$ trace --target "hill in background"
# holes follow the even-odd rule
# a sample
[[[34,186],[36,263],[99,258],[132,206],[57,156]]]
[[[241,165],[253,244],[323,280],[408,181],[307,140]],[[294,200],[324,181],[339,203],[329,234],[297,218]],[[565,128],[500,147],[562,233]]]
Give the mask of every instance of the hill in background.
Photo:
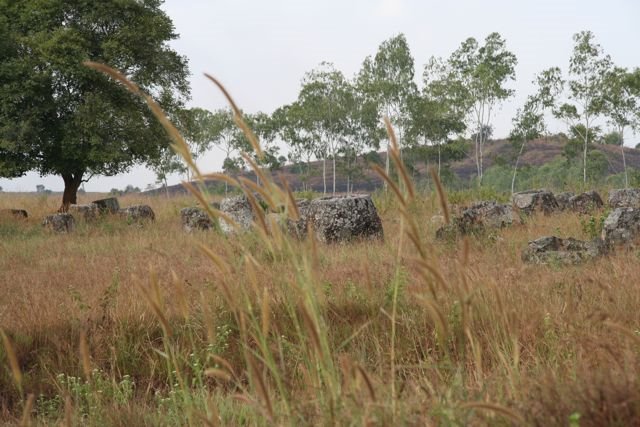
[[[520,160],[518,180],[520,190],[528,183],[560,190],[573,184],[578,186],[581,178],[581,151],[572,159],[568,159],[565,150],[568,144],[567,139],[562,136],[553,136],[532,141],[527,144]],[[507,191],[505,180],[512,176],[516,153],[514,146],[507,140],[493,140],[486,143],[484,149],[484,167],[485,173],[484,184],[499,191]],[[324,189],[323,180],[323,161],[314,161],[309,164],[291,164],[271,172],[278,180],[285,180],[294,191],[312,191],[322,193]],[[373,161],[380,164],[384,164],[386,153],[381,152],[371,156],[358,158],[359,170],[353,179],[349,180],[343,168],[338,166],[336,176],[336,193],[348,193],[347,185],[351,186],[351,191],[370,193],[382,187],[383,183],[379,176],[371,170],[369,164]],[[619,185],[624,168],[620,146],[595,144],[590,147],[594,168],[599,168],[598,175],[595,179],[601,183],[609,182],[614,186]],[[477,173],[473,143],[466,142],[466,153],[461,159],[442,163],[442,180],[451,188],[460,189],[472,187]],[[415,181],[428,180],[428,171],[430,167],[437,167],[437,161],[432,154],[425,159],[408,155],[404,159],[411,167]],[[625,154],[628,170],[632,171],[640,171],[640,149],[625,147]],[[179,184],[163,188],[147,191],[146,194],[163,194],[166,190],[171,194],[187,193],[183,186]],[[332,192],[332,177],[331,160],[326,163],[326,192]],[[209,180],[206,185],[213,191],[219,192],[224,191],[224,184]],[[245,172],[235,176],[255,181],[256,177],[253,172]],[[561,177],[545,176],[551,173],[567,174]]]

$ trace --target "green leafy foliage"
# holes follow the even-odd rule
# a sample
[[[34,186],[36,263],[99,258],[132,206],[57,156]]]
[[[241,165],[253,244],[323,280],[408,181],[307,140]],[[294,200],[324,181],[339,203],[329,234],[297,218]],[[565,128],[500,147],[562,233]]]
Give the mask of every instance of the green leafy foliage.
[[[461,94],[457,96],[475,130],[476,160],[478,183],[482,184],[484,170],[483,165],[483,147],[489,136],[486,130],[490,128],[493,117],[493,111],[505,100],[514,94],[514,90],[507,87],[507,83],[515,79],[515,67],[518,61],[515,55],[507,49],[505,39],[498,33],[493,32],[486,37],[483,46],[474,38],[469,38],[463,42],[459,48],[453,52],[447,63],[447,67],[451,70],[449,73],[455,82],[453,86],[459,90]]]
[[[583,31],[573,36],[575,44],[569,63],[569,78],[567,82],[567,102],[556,104],[553,109],[554,116],[565,121],[572,131],[576,133],[582,142],[583,182],[587,183],[588,175],[587,169],[589,144],[595,141],[591,133],[594,120],[603,112],[604,106],[605,82],[606,76],[612,65],[610,57],[604,54],[602,47],[596,43],[594,34],[589,31]]]
[[[602,231],[604,227],[604,223],[608,214],[606,215],[601,215],[597,217],[592,215],[588,217],[581,217],[580,222],[582,229],[583,233],[591,240],[595,239],[600,238]]]
[[[77,189],[86,175],[115,175],[136,164],[158,158],[169,143],[169,137],[140,98],[136,97],[101,73],[83,66],[84,60],[108,63],[136,82],[145,92],[150,93],[170,115],[177,113],[188,95],[186,60],[171,49],[167,43],[177,37],[170,19],[162,9],[158,0],[93,2],[82,0],[42,2],[38,0],[0,1],[0,59],[0,177],[16,177],[34,169],[43,174],[57,174],[64,178],[66,191],[62,202],[74,203]]]

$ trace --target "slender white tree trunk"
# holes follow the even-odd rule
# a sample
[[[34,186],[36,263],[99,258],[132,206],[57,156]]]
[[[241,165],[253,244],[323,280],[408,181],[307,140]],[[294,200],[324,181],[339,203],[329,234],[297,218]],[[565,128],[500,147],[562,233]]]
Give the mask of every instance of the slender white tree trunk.
[[[520,149],[515,163],[511,186],[511,194],[513,195],[515,191],[515,186],[516,176],[520,158],[523,152],[524,146],[525,148],[526,141],[524,141]]]
[[[477,127],[476,134],[474,139],[475,147],[475,152],[477,172],[478,183],[480,184],[482,175],[482,172],[480,158],[480,149],[482,130],[482,106],[476,111],[476,117]]]
[[[474,139],[475,151],[477,173],[478,181],[480,178],[481,172],[480,168],[479,151],[479,140],[478,142],[479,137],[477,133]]]
[[[324,156],[323,159],[323,194],[326,195],[326,156]]]
[[[310,189],[310,185],[308,181],[310,179],[311,173],[311,159],[309,156],[307,159],[307,168],[305,181],[303,184],[303,186],[305,190],[306,191]]]
[[[479,133],[479,185],[482,186],[483,176],[483,151],[484,137],[485,139],[484,132],[484,106],[483,108],[483,112]]]
[[[385,171],[386,175],[389,176],[390,170],[390,160],[389,156],[390,144],[391,143],[387,142],[386,152]],[[385,192],[387,189],[387,184],[385,180],[384,185]]]
[[[442,144],[438,143],[438,178],[440,178],[441,174],[441,145]]]
[[[390,136],[388,140],[387,138],[386,156],[385,167],[385,173],[388,177],[390,173],[390,160],[389,156],[390,144]],[[389,120],[390,120],[389,107],[387,104],[386,111],[386,115]],[[386,193],[387,190],[387,185],[386,181],[383,181],[384,189]]]
[[[402,140],[403,136],[403,130],[402,126],[398,126],[398,136],[397,140],[399,153],[400,155],[400,159],[403,160]]]
[[[589,121],[587,118],[586,122],[584,139],[583,160],[583,182],[586,183],[587,181],[587,155],[589,136]]]
[[[624,137],[623,135],[624,131],[624,127],[621,126],[618,132],[620,136],[620,140],[619,142],[621,150],[622,158],[623,162],[623,166],[625,181],[625,188],[628,188],[629,184],[628,179],[628,174],[627,170],[625,153],[624,148]]]
[[[336,156],[334,153],[333,157],[332,166],[333,172],[332,170],[333,176],[333,194],[335,197],[336,189]]]

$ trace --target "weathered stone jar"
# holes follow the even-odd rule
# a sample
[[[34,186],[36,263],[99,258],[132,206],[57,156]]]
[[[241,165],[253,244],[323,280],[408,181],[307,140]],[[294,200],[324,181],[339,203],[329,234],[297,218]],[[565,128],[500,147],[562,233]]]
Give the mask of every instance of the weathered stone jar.
[[[57,233],[68,233],[72,232],[75,228],[75,219],[71,214],[67,213],[58,213],[45,217],[41,225]]]
[[[205,210],[199,207],[188,207],[182,209],[180,212],[183,230],[188,233],[200,230],[204,231],[212,229],[214,227],[214,223]]]
[[[310,201],[308,207],[301,209],[305,226],[311,224],[317,240],[324,243],[336,243],[362,239],[383,239],[384,235],[381,221],[370,195],[352,195],[350,196],[320,198]]]

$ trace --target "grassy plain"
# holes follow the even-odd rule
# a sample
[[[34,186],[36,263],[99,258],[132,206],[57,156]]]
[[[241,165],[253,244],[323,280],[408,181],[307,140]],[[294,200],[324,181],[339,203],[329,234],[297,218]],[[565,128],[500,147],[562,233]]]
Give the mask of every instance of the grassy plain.
[[[193,197],[121,197],[121,206],[146,202],[156,211],[156,223],[138,227],[110,217],[95,224],[80,223],[72,235],[54,235],[40,228],[41,217],[57,208],[58,197],[1,194],[0,208],[26,208],[32,216],[23,222],[4,218],[0,223],[0,325],[10,344],[0,349],[0,418],[8,425],[302,425],[636,425],[640,423],[640,252],[627,250],[578,267],[523,265],[519,254],[529,240],[549,234],[589,239],[588,219],[567,213],[531,218],[521,225],[464,240],[441,242],[434,239],[440,207],[437,195],[419,194],[405,209],[391,194],[374,197],[386,230],[384,242],[357,242],[341,245],[319,245],[256,232],[229,239],[213,232],[186,234],[181,229],[179,209],[195,204]],[[408,217],[415,219],[418,246],[408,238]],[[471,193],[451,196],[461,205],[474,199]],[[14,352],[18,367],[10,365]]]

